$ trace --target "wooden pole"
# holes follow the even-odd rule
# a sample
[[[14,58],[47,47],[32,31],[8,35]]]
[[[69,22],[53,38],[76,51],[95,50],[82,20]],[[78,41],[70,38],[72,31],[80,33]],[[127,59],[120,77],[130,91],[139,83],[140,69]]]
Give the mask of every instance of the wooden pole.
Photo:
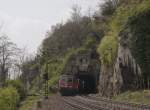
[[[143,89],[145,89],[144,77],[143,80]]]
[[[150,87],[150,83],[149,76],[147,80],[148,80],[148,90]]]

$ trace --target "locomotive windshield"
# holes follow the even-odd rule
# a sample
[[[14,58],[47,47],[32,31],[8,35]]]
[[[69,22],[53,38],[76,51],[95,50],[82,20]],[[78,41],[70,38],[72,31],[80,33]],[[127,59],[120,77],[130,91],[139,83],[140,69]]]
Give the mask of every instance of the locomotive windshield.
[[[73,82],[73,76],[69,76],[65,75],[63,76],[61,76],[60,80],[66,82],[66,83],[70,83]]]
[[[73,75],[62,75],[59,80],[59,90],[61,94],[61,95],[65,95],[74,94],[78,92],[79,90],[79,82],[77,78]]]
[[[73,82],[73,79],[72,78],[68,78],[67,82],[69,83]]]

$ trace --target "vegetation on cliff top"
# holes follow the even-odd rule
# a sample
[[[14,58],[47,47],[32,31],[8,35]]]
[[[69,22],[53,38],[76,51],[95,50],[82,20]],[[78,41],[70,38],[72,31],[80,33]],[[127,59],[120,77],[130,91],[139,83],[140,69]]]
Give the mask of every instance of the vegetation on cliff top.
[[[101,60],[103,64],[112,64],[115,59],[116,55],[117,55],[118,43],[118,36],[120,32],[120,31],[124,30],[125,25],[129,25],[130,24],[126,24],[131,21],[131,18],[136,18],[141,12],[141,14],[145,12],[145,11],[149,11],[150,7],[150,1],[145,0],[141,1],[131,0],[133,1],[128,1],[127,3],[123,1],[122,0],[118,7],[116,7],[116,9],[110,17],[109,15],[109,19],[106,21],[108,22],[107,24],[108,32],[105,33],[105,37],[104,37],[99,45],[98,49],[97,49],[99,53],[101,56]],[[137,27],[139,27],[138,23],[136,23],[135,23],[134,27],[137,24],[136,28]],[[145,26],[144,24],[141,25]],[[144,20],[145,19],[141,20],[144,21]],[[137,33],[139,33],[138,31]],[[145,36],[144,34],[143,36]]]

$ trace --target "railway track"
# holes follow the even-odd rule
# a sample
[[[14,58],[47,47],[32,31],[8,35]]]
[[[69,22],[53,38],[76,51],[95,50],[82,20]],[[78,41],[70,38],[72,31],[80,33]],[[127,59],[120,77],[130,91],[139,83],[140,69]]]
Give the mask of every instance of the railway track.
[[[110,109],[106,109],[98,105],[97,103],[93,102],[91,104],[91,102],[87,100],[88,101],[85,101],[77,97],[64,97],[62,98],[63,100],[64,101],[71,106],[75,108],[75,110],[108,110]]]
[[[95,97],[93,96],[75,96],[73,97],[64,97],[62,98],[64,102],[68,104],[74,108],[76,110],[150,110],[150,105],[144,105],[129,103],[120,102],[107,99]]]
[[[150,105],[146,105],[131,103],[123,102],[115,101],[110,99],[102,98],[94,96],[78,96],[79,98],[84,100],[95,101],[101,105],[102,106],[104,106],[112,109],[113,110],[150,110]]]
[[[84,105],[78,104],[76,103],[65,97],[65,99],[63,96],[62,100],[69,105],[75,109],[73,110],[92,110],[88,108],[83,106]]]

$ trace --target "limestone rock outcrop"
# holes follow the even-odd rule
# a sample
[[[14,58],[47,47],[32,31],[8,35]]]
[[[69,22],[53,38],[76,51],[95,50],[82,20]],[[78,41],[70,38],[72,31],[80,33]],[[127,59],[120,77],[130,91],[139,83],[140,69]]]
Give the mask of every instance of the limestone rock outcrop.
[[[135,90],[139,88],[140,88],[142,74],[141,76],[141,70],[139,64],[138,65],[135,59],[132,55],[130,49],[128,45],[130,40],[129,40],[131,36],[130,33],[131,32],[125,31],[127,32],[122,31],[124,32],[120,32],[119,37],[118,51],[117,56],[114,63],[113,64],[108,66],[109,65],[101,65],[101,73],[99,83],[99,93],[101,96],[110,97],[118,94],[127,90]]]

